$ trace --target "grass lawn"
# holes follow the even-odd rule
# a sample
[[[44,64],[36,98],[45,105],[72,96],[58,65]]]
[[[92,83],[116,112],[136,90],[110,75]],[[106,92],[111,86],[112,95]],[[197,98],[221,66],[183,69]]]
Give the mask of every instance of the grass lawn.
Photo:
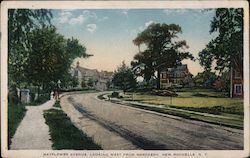
[[[8,147],[10,147],[11,142],[11,138],[13,137],[18,126],[21,121],[25,115],[26,110],[24,105],[19,105],[9,104],[8,107]]]
[[[243,104],[243,99],[239,98],[227,98],[225,97],[219,92],[210,91],[200,92],[189,90],[190,91],[182,92],[177,92],[178,96],[176,97],[172,97],[158,96],[142,93],[135,93],[132,99],[132,95],[131,94],[126,98],[125,96],[124,100],[133,100],[145,103],[153,104],[170,106],[171,107],[180,108],[184,109],[197,111],[201,112],[205,112],[217,114],[222,113],[227,113],[243,115],[244,111]]]
[[[177,91],[178,97],[172,97],[160,96],[152,95],[148,93],[134,93],[132,96],[132,93],[128,93],[121,99],[128,101],[134,101],[144,103],[159,105],[165,105],[167,108],[148,107],[136,105],[132,105],[134,106],[145,109],[159,112],[169,114],[186,118],[190,119],[199,120],[212,123],[219,124],[227,125],[229,126],[242,128],[243,126],[244,113],[243,98],[230,98],[226,97],[223,93],[214,91],[211,89],[182,89]],[[224,117],[216,117],[201,115],[195,112],[207,113],[214,114],[220,116]],[[187,110],[189,111],[182,111],[177,109]]]
[[[93,142],[93,140],[73,125],[69,118],[68,117],[63,111],[59,109],[49,109],[44,112],[44,116],[46,120],[46,124],[49,126],[50,136],[51,134],[51,139],[53,143],[52,148],[56,150],[66,149],[81,150],[96,150],[101,149],[101,147]],[[58,101],[55,106],[60,108],[60,105]]]
[[[60,101],[56,101],[54,105],[52,106],[59,108],[61,108]]]

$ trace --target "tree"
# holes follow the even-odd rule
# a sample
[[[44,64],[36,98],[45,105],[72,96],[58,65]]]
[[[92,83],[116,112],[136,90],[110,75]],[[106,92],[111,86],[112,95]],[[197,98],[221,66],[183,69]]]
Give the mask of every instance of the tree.
[[[25,82],[27,78],[27,76],[24,69],[27,65],[27,60],[29,56],[28,51],[30,48],[30,41],[28,35],[29,32],[36,28],[37,28],[48,25],[51,26],[50,19],[52,18],[52,14],[50,10],[44,9],[35,9],[37,10],[29,9],[9,9],[8,12],[8,73],[9,85],[11,86],[15,84],[19,87],[20,87],[21,83]]]
[[[127,66],[126,65],[123,60],[121,67],[120,65],[120,67],[118,67],[118,68],[114,73],[112,81],[114,85],[115,86],[116,86],[122,89],[124,93],[128,90],[131,89],[135,88],[136,84],[137,84],[135,75],[134,74],[132,70]]]
[[[133,40],[134,44],[138,46],[140,52],[134,56],[134,61],[130,62],[135,71],[137,75],[143,76],[146,81],[149,81],[153,77],[155,77],[155,72],[157,72],[157,88],[160,89],[160,74],[162,70],[166,70],[167,68],[171,68],[181,64],[181,61],[188,58],[193,59],[193,56],[188,52],[184,51],[188,46],[185,40],[178,40],[178,34],[182,32],[180,25],[173,24],[167,25],[169,24],[162,23],[164,24],[154,23],[149,25],[145,30],[138,34],[136,38]],[[140,50],[140,47],[143,43],[147,48],[143,51]]]
[[[228,9],[224,8],[220,8],[215,10],[215,15],[211,23],[211,28],[210,33],[218,33],[218,36],[210,41],[207,45],[206,48],[199,53],[199,60],[201,65],[207,70],[211,70],[211,66],[215,60],[215,69],[221,73],[227,71],[232,67],[239,72],[243,72],[243,9],[239,8],[230,8]]]
[[[17,97],[16,92],[16,87],[21,88],[27,86],[28,82],[27,81],[27,75],[25,72],[25,68],[27,65],[27,60],[29,56],[30,40],[29,42],[28,33],[34,29],[43,26],[51,26],[50,22],[52,15],[51,11],[46,9],[35,9],[37,10],[29,9],[9,9],[8,12],[8,80],[9,98]],[[16,98],[20,103],[20,95],[19,100]]]
[[[198,73],[195,77],[194,79],[197,85],[198,84],[200,86],[207,88],[211,88],[213,87],[213,83],[216,81],[217,77],[217,76],[214,72],[206,71],[201,72],[203,73]]]
[[[31,45],[30,53],[29,57],[27,61],[27,66],[25,69],[28,76],[29,81],[34,85],[43,87],[49,90],[57,87],[57,83],[59,79],[62,83],[66,82],[69,74],[71,64],[76,57],[87,57],[90,55],[86,54],[86,49],[84,46],[80,45],[77,39],[66,39],[61,35],[57,33],[55,28],[51,27],[44,27],[40,29],[35,29],[31,32],[29,36]]]
[[[94,82],[92,78],[89,78],[87,84],[89,87],[93,87],[94,86]]]

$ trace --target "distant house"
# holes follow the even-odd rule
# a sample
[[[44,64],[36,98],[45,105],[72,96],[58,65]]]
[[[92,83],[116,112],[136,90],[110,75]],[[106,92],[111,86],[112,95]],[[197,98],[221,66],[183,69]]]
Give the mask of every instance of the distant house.
[[[234,69],[232,69],[231,72],[231,81],[230,96],[233,97],[243,97],[244,93],[243,88],[243,73],[238,71]]]
[[[191,86],[193,85],[192,79],[193,75],[190,73],[188,69],[187,64],[183,64],[183,65],[178,66],[175,68],[169,68],[165,71],[162,71],[160,75],[160,88],[162,88],[162,89],[170,87],[174,85],[180,85],[187,84]]]
[[[77,66],[73,69],[72,74],[72,75],[78,79],[78,88],[85,88],[83,87],[95,88],[96,90],[100,90],[102,91],[107,90],[109,82],[110,82],[113,74],[112,72],[104,71],[99,71],[95,69],[89,69],[82,67],[80,67],[79,62],[77,62]]]

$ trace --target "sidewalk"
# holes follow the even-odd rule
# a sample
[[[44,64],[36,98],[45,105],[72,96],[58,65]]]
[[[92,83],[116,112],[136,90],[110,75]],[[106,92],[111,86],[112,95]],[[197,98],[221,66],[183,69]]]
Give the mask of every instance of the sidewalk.
[[[29,149],[44,150],[52,149],[52,142],[50,141],[49,128],[46,124],[43,115],[43,111],[51,108],[55,102],[55,100],[50,100],[45,103],[39,106],[26,106],[27,111],[25,116],[17,129],[15,134],[12,139],[12,143],[10,147],[11,150],[25,150]]]

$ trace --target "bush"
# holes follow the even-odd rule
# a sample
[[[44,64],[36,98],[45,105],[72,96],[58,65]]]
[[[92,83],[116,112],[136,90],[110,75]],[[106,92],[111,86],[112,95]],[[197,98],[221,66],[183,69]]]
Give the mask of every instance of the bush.
[[[12,87],[9,89],[8,96],[8,102],[11,104],[18,104],[19,101],[17,93],[16,87]]]
[[[119,96],[119,92],[112,92],[111,96],[110,97],[114,98],[118,98]]]

